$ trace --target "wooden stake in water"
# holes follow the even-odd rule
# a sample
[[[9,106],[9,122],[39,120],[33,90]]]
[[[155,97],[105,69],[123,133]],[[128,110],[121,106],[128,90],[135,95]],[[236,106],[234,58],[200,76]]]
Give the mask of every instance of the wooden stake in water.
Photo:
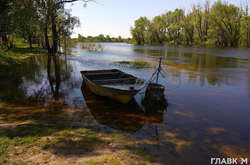
[[[161,71],[161,70],[162,56],[161,58],[160,56],[160,59],[157,71],[156,82],[158,85],[159,75]]]
[[[167,105],[168,104],[164,94],[165,87],[162,85],[154,83],[150,83],[147,88],[145,94],[144,98],[142,100],[142,104],[144,107],[146,112],[152,112],[165,109]]]

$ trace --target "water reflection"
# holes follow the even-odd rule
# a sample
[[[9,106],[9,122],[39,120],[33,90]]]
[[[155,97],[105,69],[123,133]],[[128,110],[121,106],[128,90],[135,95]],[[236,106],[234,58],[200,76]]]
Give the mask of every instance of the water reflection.
[[[142,49],[134,49],[135,52],[139,52],[145,54],[147,54],[153,56],[163,56],[165,61],[166,65],[188,70],[199,71],[214,71],[223,68],[235,68],[239,67],[248,68],[249,61],[246,59],[239,59],[231,57],[214,56],[210,54],[200,54],[196,52],[195,53],[183,52],[176,51],[174,52],[167,49],[160,50]]]
[[[172,67],[180,69],[175,72],[168,72],[172,76],[176,76],[180,77],[183,71],[188,72],[189,79],[188,81],[192,83],[196,82],[200,82],[200,85],[204,86],[207,82],[211,85],[219,85],[224,84],[235,85],[235,83],[242,83],[240,82],[236,82],[236,79],[242,79],[244,84],[249,80],[243,79],[244,73],[249,79],[250,72],[249,70],[250,58],[249,60],[250,54],[246,51],[240,51],[236,52],[233,49],[232,52],[225,50],[224,52],[220,50],[212,52],[208,52],[201,49],[200,48],[198,52],[196,49],[181,48],[143,47],[133,47],[133,50],[141,54],[146,54],[155,57],[159,56],[163,56],[165,61],[164,64],[168,67]],[[238,54],[242,52],[242,58]],[[249,89],[249,83],[245,84]],[[232,53],[234,53],[235,56],[232,56]],[[232,69],[237,68],[237,71]]]
[[[0,100],[7,102],[14,103],[20,102],[22,98],[27,98],[28,93],[29,93],[27,89],[23,84],[27,82],[32,81],[36,83],[39,83],[42,77],[40,72],[39,72],[41,67],[38,63],[42,61],[37,61],[36,57],[33,58],[29,58],[26,62],[21,65],[23,66],[17,65],[12,65],[11,68],[7,66],[0,66],[1,70],[0,75],[1,80],[0,83]]]
[[[157,111],[144,112],[144,110],[139,106],[135,100],[133,100],[128,104],[122,104],[103,97],[97,96],[92,93],[86,86],[83,82],[82,87],[82,91],[84,98],[85,102],[87,105],[91,113],[95,119],[99,124],[102,124],[111,128],[123,131],[130,132],[135,132],[141,129],[146,123],[150,123],[159,124],[163,122],[164,110],[164,109]]]
[[[59,57],[58,56],[48,55],[48,65],[47,69],[48,77],[49,82],[52,94],[53,94],[53,98],[57,101],[58,100],[60,95],[59,96],[59,92],[61,81],[61,73],[59,61]],[[54,67],[53,71],[52,69],[52,64]],[[54,70],[54,74],[53,72]]]

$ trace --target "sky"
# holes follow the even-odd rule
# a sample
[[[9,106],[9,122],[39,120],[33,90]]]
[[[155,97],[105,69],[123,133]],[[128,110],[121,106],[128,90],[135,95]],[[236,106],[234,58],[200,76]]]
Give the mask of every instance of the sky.
[[[75,28],[72,37],[75,37],[79,34],[86,36],[95,36],[100,34],[109,35],[112,37],[118,37],[119,35],[123,37],[131,37],[130,29],[133,25],[135,20],[141,16],[147,16],[148,18],[152,18],[155,16],[160,15],[168,11],[173,10],[177,8],[181,8],[188,11],[193,4],[204,3],[204,0],[96,0],[96,2],[90,2],[85,8],[82,2],[76,2],[72,4],[67,4],[66,8],[71,9],[71,14],[78,17],[81,23],[80,26]],[[226,0],[229,2],[234,4],[239,5],[247,0]],[[216,0],[210,0],[211,3]]]

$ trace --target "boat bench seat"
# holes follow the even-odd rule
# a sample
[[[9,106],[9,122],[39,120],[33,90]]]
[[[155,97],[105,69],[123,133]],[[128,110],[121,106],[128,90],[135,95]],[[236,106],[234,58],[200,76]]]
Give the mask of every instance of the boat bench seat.
[[[87,76],[91,76],[104,75],[109,75],[120,74],[120,72],[91,72],[93,73],[90,72],[89,73],[85,73],[83,74]]]
[[[131,77],[130,78],[126,78],[112,79],[107,79],[97,80],[93,80],[94,83],[99,84],[114,83],[129,82],[127,83],[134,82],[135,82],[136,79]]]

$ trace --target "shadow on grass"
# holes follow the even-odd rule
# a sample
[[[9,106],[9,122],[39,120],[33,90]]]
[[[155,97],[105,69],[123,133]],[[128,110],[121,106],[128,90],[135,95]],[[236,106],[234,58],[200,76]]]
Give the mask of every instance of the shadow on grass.
[[[27,124],[19,125],[14,128],[10,129],[11,128],[0,128],[0,137],[7,137],[11,139],[18,137],[19,138],[34,136],[32,137],[38,137],[47,136],[53,133],[54,132],[58,131],[61,129],[65,129],[62,127],[52,127],[48,125],[37,124],[33,123],[35,124]]]
[[[24,148],[24,153],[32,151],[32,147],[39,147],[41,151],[44,151],[57,156],[77,156],[81,155],[86,157],[90,155],[95,156],[100,155],[96,151],[98,148],[107,146],[109,143],[98,133],[99,129],[97,125],[86,125],[82,122],[80,126],[75,127],[74,122],[75,117],[67,114],[65,111],[76,111],[78,118],[85,120],[89,120],[89,116],[84,114],[84,109],[75,108],[75,109],[65,106],[58,110],[52,108],[44,107],[40,105],[15,105],[1,104],[0,107],[0,164],[8,162],[12,159],[11,155],[15,152],[15,147],[20,148]]]
[[[64,128],[54,127],[52,127],[48,125],[46,125],[35,123],[31,123],[29,124],[24,124],[18,125],[14,128],[2,127],[0,127],[0,164],[3,164],[8,162],[8,160],[12,160],[11,159],[10,155],[15,153],[16,151],[15,147],[22,146],[20,147],[25,148],[22,150],[26,150],[31,147],[39,144],[39,140],[44,136],[48,136]],[[8,148],[13,148],[14,146],[14,149],[10,149]]]
[[[80,129],[74,130],[70,129],[72,130],[65,130],[56,135],[54,142],[51,143],[44,146],[43,145],[43,149],[49,150],[53,153],[59,155],[82,155],[80,156],[91,154],[96,154],[94,150],[101,147],[104,147],[110,143],[100,137],[98,137],[97,132],[94,131],[89,129]]]

